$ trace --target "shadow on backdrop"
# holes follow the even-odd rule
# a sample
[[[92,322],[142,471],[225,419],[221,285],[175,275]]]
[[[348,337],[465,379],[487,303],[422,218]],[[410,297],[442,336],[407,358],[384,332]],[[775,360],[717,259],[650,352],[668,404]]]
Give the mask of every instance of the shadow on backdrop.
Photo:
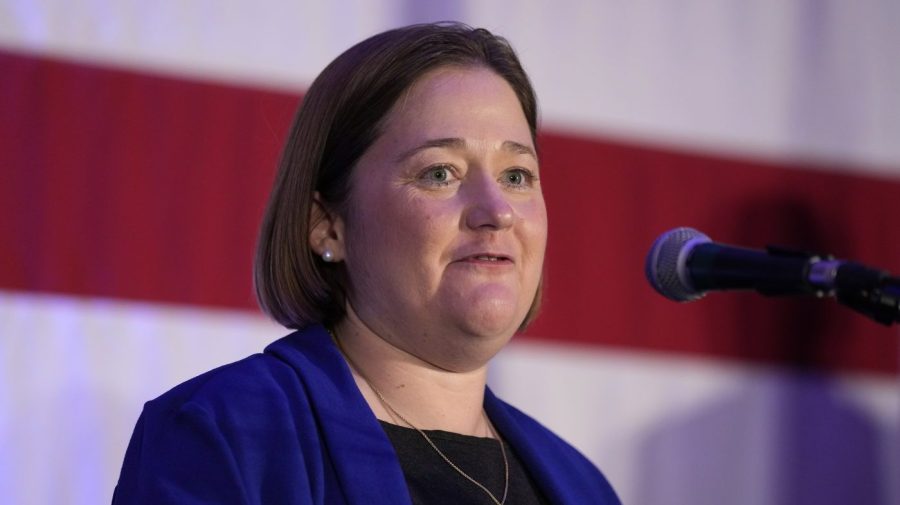
[[[879,464],[876,424],[862,411],[842,398],[822,365],[822,339],[853,337],[844,333],[836,304],[808,298],[766,299],[752,293],[717,295],[746,297],[746,303],[735,304],[731,316],[733,332],[721,338],[732,338],[753,357],[760,346],[775,346],[780,369],[752,372],[735,385],[735,390],[709,404],[674,415],[649,431],[640,450],[637,472],[643,482],[635,505],[658,505],[680,503],[697,505],[732,504],[834,505],[851,503],[886,505],[884,471]],[[822,225],[801,200],[788,195],[763,195],[746,204],[736,212],[734,235],[749,244],[774,244],[830,253],[837,244],[829,243]],[[831,237],[845,236],[839,230],[827,229]]]

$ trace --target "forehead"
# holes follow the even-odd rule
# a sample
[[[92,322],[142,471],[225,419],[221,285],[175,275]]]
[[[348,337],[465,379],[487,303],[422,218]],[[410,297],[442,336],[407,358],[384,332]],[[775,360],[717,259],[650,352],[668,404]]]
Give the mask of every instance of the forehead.
[[[531,131],[517,96],[508,82],[493,71],[484,67],[467,67],[447,66],[427,72],[403,93],[385,119],[383,133],[387,135],[422,138],[456,137],[477,140],[511,140],[527,145],[531,145]]]

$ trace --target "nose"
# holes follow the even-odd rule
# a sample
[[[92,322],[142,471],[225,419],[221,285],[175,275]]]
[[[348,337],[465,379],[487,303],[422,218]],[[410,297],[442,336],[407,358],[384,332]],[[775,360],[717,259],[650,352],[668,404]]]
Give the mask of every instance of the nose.
[[[515,212],[499,182],[486,175],[469,181],[467,209],[465,220],[466,226],[471,229],[490,229],[499,230],[511,227],[515,218]]]

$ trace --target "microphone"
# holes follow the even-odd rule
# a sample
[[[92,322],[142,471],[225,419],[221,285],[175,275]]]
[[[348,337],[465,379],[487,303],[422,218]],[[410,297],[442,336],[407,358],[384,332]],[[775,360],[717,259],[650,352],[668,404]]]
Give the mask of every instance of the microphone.
[[[646,258],[645,273],[649,282],[656,291],[667,298],[681,302],[695,301],[710,291],[727,290],[754,290],[767,296],[796,295],[833,296],[841,303],[883,324],[889,324],[900,321],[900,278],[890,276],[888,272],[867,267],[857,263],[770,246],[764,251],[714,243],[708,236],[692,228],[683,227],[671,230],[657,237]]]

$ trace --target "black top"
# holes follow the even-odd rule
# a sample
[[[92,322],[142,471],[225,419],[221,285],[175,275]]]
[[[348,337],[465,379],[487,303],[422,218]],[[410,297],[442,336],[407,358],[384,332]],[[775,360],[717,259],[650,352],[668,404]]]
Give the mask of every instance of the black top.
[[[397,453],[409,490],[413,505],[495,505],[484,491],[466,479],[446,463],[416,430],[380,421]],[[504,465],[499,443],[494,439],[470,436],[437,430],[425,430],[428,436],[451,461],[471,477],[486,487],[498,500],[502,500],[504,485]],[[548,501],[539,490],[512,449],[505,445],[509,468],[509,487],[506,505],[549,505]]]

